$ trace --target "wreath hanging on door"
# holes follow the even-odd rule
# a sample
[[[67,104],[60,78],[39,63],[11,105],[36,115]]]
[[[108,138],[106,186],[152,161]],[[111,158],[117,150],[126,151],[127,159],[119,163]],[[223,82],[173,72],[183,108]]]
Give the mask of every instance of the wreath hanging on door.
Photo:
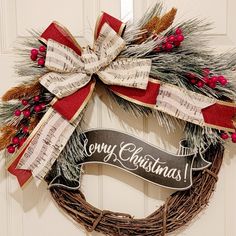
[[[224,143],[228,139],[236,143],[236,97],[234,73],[236,62],[236,53],[230,52],[216,56],[206,45],[206,37],[203,33],[209,29],[210,25],[198,19],[189,20],[173,26],[177,9],[174,8],[162,15],[162,4],[157,4],[152,8],[136,23],[125,23],[103,12],[96,23],[93,47],[81,48],[67,29],[55,21],[42,33],[32,31],[33,39],[27,39],[16,52],[25,59],[16,65],[16,71],[23,80],[20,84],[5,93],[0,104],[1,117],[0,115],[1,126],[0,149],[5,151],[5,156],[9,162],[7,170],[16,176],[20,185],[24,185],[33,177],[39,180],[46,180],[53,198],[59,206],[77,222],[83,225],[87,231],[95,230],[106,235],[164,235],[180,228],[188,223],[207,205],[216,184],[223,157]],[[136,116],[155,116],[160,124],[166,127],[169,132],[173,132],[177,123],[182,125],[185,135],[184,148],[200,155],[204,152],[205,162],[210,163],[204,170],[192,172],[192,185],[184,191],[177,191],[169,197],[163,206],[144,219],[134,219],[131,215],[98,209],[88,203],[79,188],[80,184],[81,166],[87,159],[84,145],[86,138],[80,128],[84,112],[94,90],[95,82],[105,88],[109,96],[128,112]]]

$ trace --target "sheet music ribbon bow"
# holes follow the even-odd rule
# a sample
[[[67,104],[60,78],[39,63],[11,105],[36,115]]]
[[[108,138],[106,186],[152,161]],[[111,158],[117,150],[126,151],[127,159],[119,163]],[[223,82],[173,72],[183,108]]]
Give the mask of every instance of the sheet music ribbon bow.
[[[143,93],[150,98],[150,94],[146,93],[147,87],[150,92],[150,83],[153,84],[153,89],[152,104],[155,100],[157,95],[156,83],[149,82],[149,75],[151,67],[151,59],[125,58],[118,55],[126,48],[125,42],[121,36],[125,26],[121,21],[103,12],[97,22],[95,33],[95,38],[94,45],[92,49],[88,46],[82,49],[75,39],[66,28],[56,22],[51,23],[41,36],[40,40],[47,45],[46,59],[45,65],[49,72],[40,78],[40,83],[56,97],[51,104],[51,108],[46,113],[20,150],[17,152],[16,157],[10,165],[8,169],[12,174],[16,175],[21,186],[22,186],[33,176],[42,180],[60,154],[73,132],[79,122],[81,112],[91,97],[96,81],[94,78],[98,78],[105,84],[111,86],[119,86],[132,88],[136,88],[138,93]],[[146,98],[144,97],[144,103]]]

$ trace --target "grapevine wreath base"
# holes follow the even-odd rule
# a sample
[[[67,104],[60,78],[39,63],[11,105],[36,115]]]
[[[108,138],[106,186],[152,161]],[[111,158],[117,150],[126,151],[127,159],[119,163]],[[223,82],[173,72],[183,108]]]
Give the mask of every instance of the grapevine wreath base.
[[[215,56],[206,46],[206,35],[201,33],[209,29],[209,25],[195,18],[172,26],[177,10],[173,8],[162,16],[162,4],[156,4],[136,23],[124,23],[106,13],[102,13],[95,28],[94,46],[82,48],[66,28],[57,22],[52,22],[43,33],[32,31],[34,37],[26,40],[17,52],[24,59],[15,66],[18,76],[23,79],[22,83],[6,92],[0,103],[0,150],[6,149],[7,168],[9,172],[16,176],[21,188],[33,178],[39,181],[46,180],[54,200],[63,210],[88,231],[98,231],[106,235],[151,236],[161,236],[179,229],[192,220],[207,204],[214,190],[222,162],[225,141],[231,138],[232,143],[236,143],[236,92],[235,85],[236,55],[234,51]],[[164,205],[144,219],[135,219],[128,214],[98,209],[88,203],[80,189],[81,171],[83,164],[92,160],[94,163],[99,158],[99,163],[119,165],[122,155],[110,155],[110,163],[105,160],[108,152],[97,151],[94,155],[87,155],[89,144],[102,144],[122,149],[124,143],[135,144],[136,150],[131,154],[142,158],[137,160],[130,172],[156,184],[178,190],[168,198]],[[81,131],[84,112],[95,88],[95,83],[104,87],[104,92],[126,111],[140,117],[154,116],[159,124],[165,127],[168,132],[174,132],[177,125],[182,125],[184,133],[184,141],[176,156],[129,135],[112,131],[100,131],[95,135],[89,131]],[[157,165],[168,170],[168,174],[156,171]],[[141,153],[135,153],[139,147],[143,149]],[[173,177],[177,172],[179,180]],[[110,137],[107,132],[114,132]]]
[[[213,163],[209,168],[202,172],[196,172],[193,178],[193,184],[190,189],[183,191],[178,191],[172,194],[166,201],[164,205],[145,218],[141,219],[134,219],[131,215],[124,213],[119,213],[105,210],[101,210],[93,206],[87,202],[83,193],[79,190],[69,190],[65,188],[51,187],[50,190],[52,196],[57,204],[69,215],[77,222],[85,227],[87,231],[91,232],[94,230],[105,234],[106,235],[125,235],[156,236],[158,235],[163,236],[169,233],[177,230],[181,228],[191,221],[194,217],[206,207],[215,188],[215,185],[218,179],[218,173],[222,164],[224,149],[222,145],[218,145],[210,148],[206,158]],[[50,180],[50,176],[48,176],[48,182]]]

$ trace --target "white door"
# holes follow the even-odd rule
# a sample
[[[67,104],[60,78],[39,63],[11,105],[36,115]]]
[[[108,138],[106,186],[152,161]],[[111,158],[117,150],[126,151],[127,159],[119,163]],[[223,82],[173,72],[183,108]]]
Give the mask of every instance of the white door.
[[[13,74],[14,57],[11,53],[11,49],[16,39],[22,37],[28,37],[26,29],[44,29],[52,20],[56,20],[67,26],[72,33],[77,36],[81,44],[92,40],[95,21],[101,10],[105,11],[118,18],[132,16],[136,19],[155,1],[145,0],[113,0],[109,1],[103,0],[53,0],[49,1],[43,0],[39,1],[31,0],[0,0],[0,96],[17,81]],[[75,224],[60,211],[53,202],[47,189],[47,185],[43,182],[38,188],[32,183],[23,190],[19,189],[16,179],[4,170],[4,159],[0,159],[0,236],[66,236],[88,235],[95,236],[101,235],[94,232],[90,234],[86,233],[83,228]],[[88,201],[99,208],[126,212],[137,217],[144,217],[159,207],[169,195],[171,191],[150,184],[118,169],[112,167],[91,164],[86,167],[82,180],[82,189]],[[171,235],[192,236],[206,235],[223,236],[236,236],[236,219],[234,215],[236,211],[236,176],[235,172],[236,164],[235,145],[229,145],[225,154],[225,158],[216,190],[207,209],[200,214],[188,227]],[[181,137],[181,130],[174,138],[167,134],[164,128],[160,127],[154,119],[133,118],[116,105],[112,109],[108,105],[107,97],[98,90],[86,112],[85,124],[86,128],[94,128],[99,127],[112,128],[134,134],[158,146],[175,152]],[[212,32],[212,44],[219,50],[236,46],[236,28],[234,27],[236,6],[235,0],[191,0],[169,0],[164,2],[167,7],[175,6],[179,9],[178,16],[181,19],[197,16],[205,18],[215,22],[215,28]]]

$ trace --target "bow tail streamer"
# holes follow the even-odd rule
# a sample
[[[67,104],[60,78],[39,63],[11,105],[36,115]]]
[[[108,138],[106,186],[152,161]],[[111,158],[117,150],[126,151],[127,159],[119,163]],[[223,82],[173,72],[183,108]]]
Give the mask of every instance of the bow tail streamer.
[[[157,80],[149,79],[148,85],[146,90],[142,90],[138,89],[119,86],[109,86],[109,89],[118,96],[126,100],[142,106],[151,108],[165,113],[182,120],[202,126],[214,128],[228,132],[234,132],[236,127],[235,125],[236,109],[236,103],[224,102],[214,99],[208,97],[194,92],[183,89],[173,85],[162,83]],[[219,116],[219,114],[224,114],[224,116]]]
[[[23,187],[31,179],[32,175],[38,179],[43,179],[63,149],[73,132],[80,120],[79,114],[80,114],[88,102],[93,92],[96,83],[92,80],[90,83],[72,95],[60,100],[55,99],[52,105],[28,138],[24,145],[18,151],[13,159],[8,165],[8,171],[12,174],[16,176],[21,187]],[[62,112],[64,116],[61,115]]]

